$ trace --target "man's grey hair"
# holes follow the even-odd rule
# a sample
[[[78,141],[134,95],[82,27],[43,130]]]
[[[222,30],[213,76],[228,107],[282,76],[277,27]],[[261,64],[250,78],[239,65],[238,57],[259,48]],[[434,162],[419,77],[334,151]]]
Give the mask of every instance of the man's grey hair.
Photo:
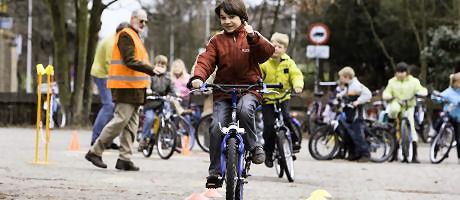
[[[131,17],[136,17],[140,15],[141,13],[145,13],[147,12],[143,9],[136,9],[138,10],[134,10],[131,15]]]

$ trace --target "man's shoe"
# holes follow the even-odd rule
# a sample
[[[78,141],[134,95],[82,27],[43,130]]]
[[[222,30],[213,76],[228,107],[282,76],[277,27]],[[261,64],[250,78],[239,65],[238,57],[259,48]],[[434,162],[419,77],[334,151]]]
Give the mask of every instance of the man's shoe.
[[[207,177],[206,188],[210,189],[214,189],[222,187],[223,181],[222,177],[218,174],[211,174]]]
[[[265,153],[262,147],[260,146],[256,146],[251,152],[252,158],[252,162],[255,164],[262,164],[265,160]]]
[[[95,155],[97,154],[90,152],[92,151],[87,151],[89,152],[85,155],[85,159],[89,161],[94,165],[101,168],[107,168],[107,166],[102,160],[101,156]]]
[[[268,154],[266,154],[265,160],[265,164],[268,168],[272,168],[274,165],[272,156]]]
[[[130,171],[139,171],[139,167],[135,166],[133,162],[131,161],[126,161],[119,159],[118,159],[116,163],[116,164],[115,168],[119,170]]]

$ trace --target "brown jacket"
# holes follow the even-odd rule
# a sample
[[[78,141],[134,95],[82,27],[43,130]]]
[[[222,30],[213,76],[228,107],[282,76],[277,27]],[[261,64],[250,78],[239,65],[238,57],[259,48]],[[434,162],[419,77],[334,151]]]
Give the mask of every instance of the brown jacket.
[[[152,76],[154,75],[153,70],[153,66],[147,63],[135,59],[135,50],[134,43],[130,36],[126,32],[121,32],[118,43],[118,47],[122,56],[124,64],[131,69],[137,71],[143,72]],[[113,102],[118,103],[127,103],[141,105],[139,104],[144,104],[145,101],[146,91],[145,87],[140,89],[111,89]]]
[[[274,47],[270,42],[258,33],[256,31],[253,37],[249,37],[242,24],[239,28],[232,33],[221,32],[212,37],[207,46],[206,51],[198,55],[196,62],[195,67],[191,80],[198,79],[205,81],[214,71],[216,66],[218,67],[214,83],[217,84],[255,84],[261,77],[261,71],[259,65],[269,59],[274,52]],[[218,92],[214,93],[214,99],[217,100],[226,99],[230,97],[229,95],[224,95]],[[254,93],[260,100],[262,97],[259,93]]]

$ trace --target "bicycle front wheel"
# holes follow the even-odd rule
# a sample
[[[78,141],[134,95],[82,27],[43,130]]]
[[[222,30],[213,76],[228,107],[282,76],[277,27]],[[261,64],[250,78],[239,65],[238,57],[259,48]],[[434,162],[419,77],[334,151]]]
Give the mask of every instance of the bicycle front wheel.
[[[401,139],[401,145],[400,145],[402,152],[402,158],[403,162],[405,161],[409,162],[412,160],[413,152],[412,147],[411,130],[409,120],[405,118],[404,117],[401,121],[401,127],[400,131],[401,135],[400,141]]]
[[[310,154],[314,159],[319,160],[329,160],[333,158],[333,157],[337,152],[339,148],[340,144],[339,139],[337,135],[332,128],[328,125],[323,125],[325,126],[320,126],[315,132],[315,133],[310,136],[309,145],[309,150]]]
[[[179,116],[173,119],[176,126],[176,132],[177,130],[176,139],[176,151],[180,153],[181,153],[183,148],[186,147],[191,151],[192,150],[195,143],[195,138],[193,134],[192,135],[193,130],[192,126],[186,118],[182,116]],[[186,140],[185,137],[189,137]]]
[[[455,140],[455,136],[454,131],[451,126],[446,126],[448,127],[442,128],[442,129],[436,136],[432,142],[431,144],[430,151],[430,161],[435,164],[439,164],[440,163],[446,158],[447,158],[451,148],[452,148],[453,141]]]
[[[232,200],[236,199],[236,194],[239,180],[238,175],[238,155],[237,140],[234,138],[229,138],[227,142],[226,157],[226,168],[225,172],[226,190],[226,199],[228,200]]]
[[[208,114],[208,115],[203,116],[200,120],[197,127],[195,129],[195,137],[196,141],[203,151],[208,152],[209,152],[210,138],[210,129],[212,121],[212,114]]]
[[[294,161],[292,152],[291,143],[287,135],[285,130],[279,130],[278,134],[277,135],[277,141],[278,159],[280,167],[284,171],[289,182],[293,182],[295,173],[294,168]]]
[[[159,156],[163,159],[169,159],[172,155],[174,152],[176,145],[176,130],[174,124],[167,122],[166,121],[165,126],[161,127],[158,133],[157,140],[157,152]]]

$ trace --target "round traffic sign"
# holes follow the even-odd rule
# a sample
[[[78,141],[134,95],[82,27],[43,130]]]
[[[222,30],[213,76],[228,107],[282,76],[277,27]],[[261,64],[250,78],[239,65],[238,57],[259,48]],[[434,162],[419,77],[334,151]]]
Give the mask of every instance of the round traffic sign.
[[[318,45],[327,43],[328,39],[329,41],[330,33],[328,28],[325,24],[319,23],[315,23],[310,26],[307,33],[307,39],[312,43]]]

